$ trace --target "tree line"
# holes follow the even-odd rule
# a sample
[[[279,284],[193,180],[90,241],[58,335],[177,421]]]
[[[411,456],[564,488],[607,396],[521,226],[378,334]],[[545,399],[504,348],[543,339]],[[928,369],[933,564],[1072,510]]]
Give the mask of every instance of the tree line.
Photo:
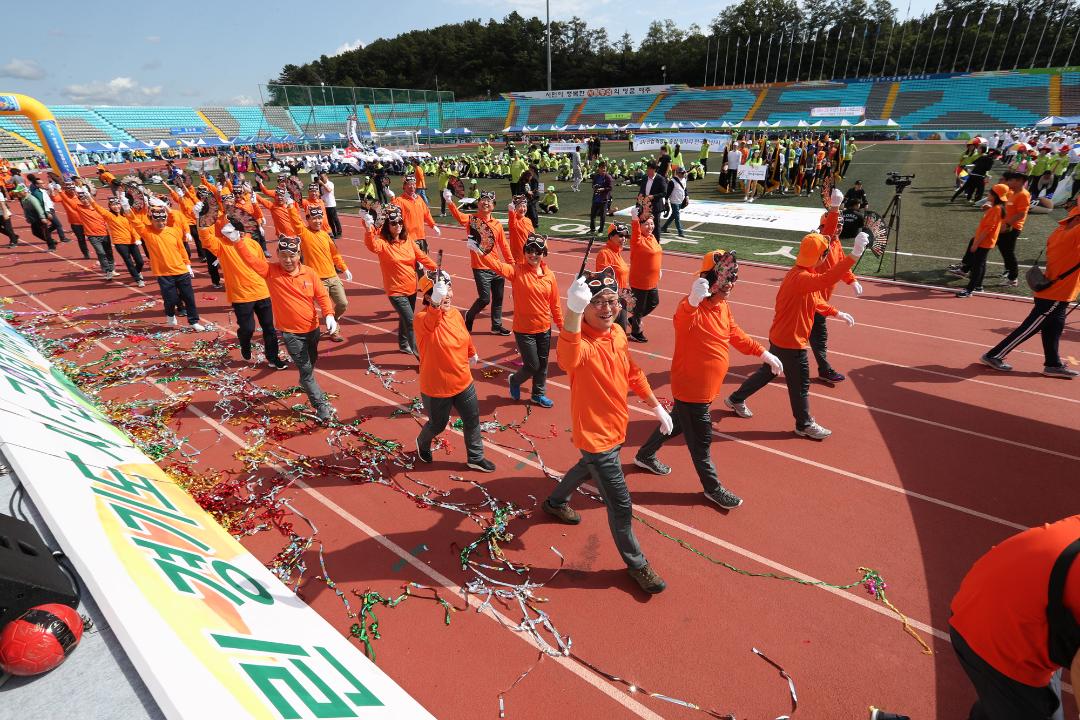
[[[551,22],[552,89],[680,83],[696,86],[1027,68],[1063,67],[1073,62],[1080,18],[1075,0],[988,2],[981,0],[942,0],[930,14],[902,19],[888,0],[742,0],[724,9],[705,29],[694,23],[683,29],[670,19],[654,21],[636,47],[628,33],[612,40],[604,28],[594,28],[578,17]],[[505,91],[546,89],[546,27],[541,19],[512,12],[501,20],[470,20],[406,33],[333,56],[324,55],[303,65],[286,64],[268,86],[270,104],[308,104],[309,95],[289,93],[275,85],[402,88],[415,88],[453,92],[458,100],[492,98]],[[313,104],[341,104],[333,92],[311,92]]]

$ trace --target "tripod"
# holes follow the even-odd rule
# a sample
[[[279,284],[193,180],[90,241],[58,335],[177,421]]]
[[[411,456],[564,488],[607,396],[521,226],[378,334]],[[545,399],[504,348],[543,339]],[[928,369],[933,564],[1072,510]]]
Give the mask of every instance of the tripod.
[[[905,185],[896,185],[894,195],[881,216],[886,226],[886,243],[895,236],[895,243],[893,253],[893,264],[892,279],[896,280],[898,255],[900,246],[901,226],[902,195]],[[880,273],[884,260],[885,254],[883,253],[880,258],[877,272]]]

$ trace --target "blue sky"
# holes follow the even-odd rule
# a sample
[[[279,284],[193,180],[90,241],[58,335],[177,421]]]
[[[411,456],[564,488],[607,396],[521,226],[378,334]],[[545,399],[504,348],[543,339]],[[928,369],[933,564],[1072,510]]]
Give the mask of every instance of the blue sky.
[[[315,17],[303,17],[308,4],[273,0],[251,3],[204,3],[193,0],[169,7],[128,6],[111,18],[108,6],[73,0],[52,0],[46,7],[34,2],[11,3],[3,12],[4,26],[19,32],[7,33],[0,50],[0,92],[21,92],[49,104],[229,105],[259,103],[258,85],[276,76],[285,63],[301,64],[324,54],[330,55],[354,45],[416,29],[473,18],[501,18],[514,9],[523,15],[544,16],[544,0],[470,2],[465,0],[414,1],[409,3],[323,1]],[[650,22],[658,17],[655,5],[624,0],[551,0],[552,20],[580,15],[593,27],[604,26],[613,39],[628,31],[637,43],[642,39]],[[730,1],[671,5],[676,22],[685,28],[693,20],[705,27]],[[928,11],[934,4],[929,0],[912,0],[912,14]],[[907,3],[894,0],[902,16]],[[694,7],[694,17],[688,17],[688,8]]]

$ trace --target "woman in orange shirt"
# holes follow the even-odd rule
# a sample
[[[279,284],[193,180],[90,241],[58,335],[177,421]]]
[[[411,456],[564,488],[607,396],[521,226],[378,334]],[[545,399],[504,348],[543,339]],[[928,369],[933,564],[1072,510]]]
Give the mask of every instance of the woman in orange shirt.
[[[632,212],[633,219],[630,246],[630,259],[629,284],[634,301],[629,323],[631,330],[629,339],[644,344],[648,341],[641,328],[641,321],[659,305],[658,283],[661,275],[662,249],[659,243],[653,235],[654,219],[650,213],[643,220],[639,218],[640,208],[647,206],[642,204],[642,197],[639,197],[639,204]]]
[[[613,223],[609,228],[608,238],[604,248],[599,251],[595,258],[595,270],[599,272],[609,267],[613,268],[618,286],[623,289],[629,289],[629,266],[621,255],[624,243],[628,241],[632,233],[631,228],[624,223]],[[615,321],[623,328],[624,333],[627,329],[627,311],[625,299],[621,299],[621,309]]]
[[[437,270],[425,274],[420,280],[419,288],[424,294],[424,308],[414,317],[420,362],[419,382],[422,400],[429,419],[416,438],[417,455],[422,462],[429,463],[433,460],[431,443],[446,427],[452,407],[462,419],[467,455],[467,467],[483,472],[495,472],[495,465],[485,458],[480,426],[478,400],[470,369],[480,361],[461,314],[452,304],[453,293],[450,276],[445,271]]]
[[[521,386],[527,379],[532,381],[531,402],[544,408],[551,408],[554,403],[545,393],[552,324],[562,330],[563,322],[557,283],[554,275],[543,260],[548,254],[547,237],[531,233],[523,243],[523,258],[514,265],[500,263],[495,267],[498,273],[511,281],[515,302],[513,333],[524,365],[509,377],[510,396],[516,401],[520,399]],[[471,239],[468,244],[471,252],[480,253],[480,248]]]
[[[990,203],[986,210],[966,251],[962,266],[969,269],[969,280],[967,288],[957,293],[956,298],[968,298],[975,292],[982,292],[988,254],[995,246],[1003,224],[1009,191],[1008,186],[999,183],[993,186],[988,196]]]
[[[416,355],[416,342],[413,323],[417,289],[417,279],[415,269],[418,263],[432,271],[437,266],[415,242],[410,242],[401,209],[395,205],[389,207],[383,224],[378,228],[372,227],[370,215],[362,214],[363,228],[363,242],[370,251],[378,256],[384,286],[391,304],[399,316],[398,327],[399,351],[409,355]]]

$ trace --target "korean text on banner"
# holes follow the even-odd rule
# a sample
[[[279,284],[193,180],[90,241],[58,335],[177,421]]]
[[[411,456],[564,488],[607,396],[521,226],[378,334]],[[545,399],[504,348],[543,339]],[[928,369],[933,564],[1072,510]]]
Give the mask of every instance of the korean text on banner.
[[[762,165],[743,164],[738,167],[737,174],[738,179],[764,181],[767,175],[768,166]]]
[[[423,708],[295,594],[227,532],[108,419],[96,405],[10,325],[0,322],[0,449],[98,603],[134,665],[167,718],[187,718],[431,718]]]
[[[634,136],[633,145],[634,150],[656,150],[666,143],[672,148],[677,142],[683,150],[697,150],[701,148],[703,140],[707,139],[712,149],[717,150],[721,147],[730,143],[732,137],[727,134],[691,133],[669,132]]]
[[[811,117],[860,117],[865,115],[865,106],[832,106],[828,107],[817,107],[811,108],[810,113]]]

